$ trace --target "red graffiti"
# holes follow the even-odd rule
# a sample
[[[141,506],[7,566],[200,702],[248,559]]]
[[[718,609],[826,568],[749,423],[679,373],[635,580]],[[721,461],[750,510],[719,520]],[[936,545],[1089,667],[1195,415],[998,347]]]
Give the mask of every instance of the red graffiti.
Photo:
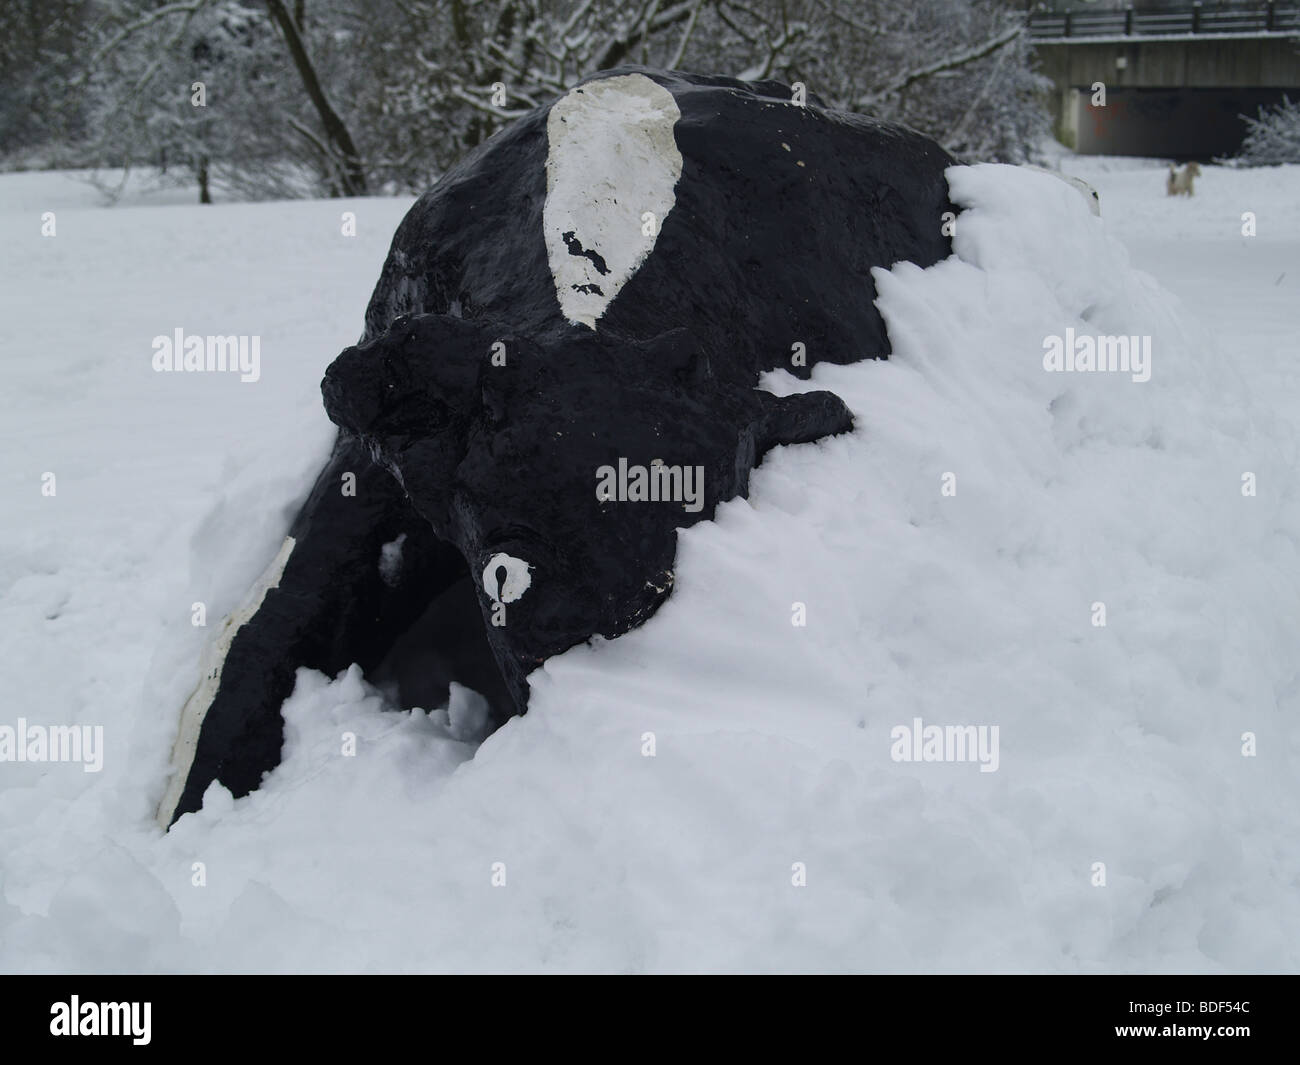
[[[1099,143],[1106,140],[1112,126],[1117,119],[1122,119],[1128,115],[1128,101],[1120,100],[1103,106],[1093,106],[1090,102],[1089,109],[1092,113],[1093,123],[1093,136]]]

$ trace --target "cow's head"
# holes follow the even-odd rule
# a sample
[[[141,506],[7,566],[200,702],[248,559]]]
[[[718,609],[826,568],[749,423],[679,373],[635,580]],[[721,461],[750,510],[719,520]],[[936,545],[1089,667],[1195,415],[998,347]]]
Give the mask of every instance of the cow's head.
[[[749,474],[765,450],[777,443],[801,442],[849,428],[851,419],[839,398],[821,391],[783,398],[714,377],[708,356],[683,329],[643,344],[578,327],[539,343],[484,322],[431,314],[399,319],[377,340],[344,351],[327,371],[322,390],[330,419],[364,439],[376,461],[390,469],[437,535],[458,547],[475,579],[486,630],[503,676],[521,708],[526,702],[525,676],[545,659],[594,635],[618,636],[645,619],[672,588],[676,529],[712,516],[716,503],[747,492]]]

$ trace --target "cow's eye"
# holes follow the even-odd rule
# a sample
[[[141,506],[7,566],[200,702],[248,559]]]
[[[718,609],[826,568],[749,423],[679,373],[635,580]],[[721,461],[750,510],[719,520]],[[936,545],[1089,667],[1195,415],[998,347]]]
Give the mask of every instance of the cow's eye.
[[[482,584],[486,593],[493,601],[504,604],[516,601],[525,593],[531,584],[531,566],[525,560],[499,551],[488,559],[482,573]]]

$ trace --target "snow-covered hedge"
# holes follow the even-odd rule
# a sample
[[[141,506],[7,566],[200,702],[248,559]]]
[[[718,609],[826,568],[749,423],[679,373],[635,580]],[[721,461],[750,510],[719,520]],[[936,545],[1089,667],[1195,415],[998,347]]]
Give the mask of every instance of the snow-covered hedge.
[[[1268,166],[1300,162],[1300,103],[1284,97],[1283,102],[1270,109],[1260,108],[1258,118],[1243,117],[1248,125],[1248,132],[1236,160],[1242,166]]]

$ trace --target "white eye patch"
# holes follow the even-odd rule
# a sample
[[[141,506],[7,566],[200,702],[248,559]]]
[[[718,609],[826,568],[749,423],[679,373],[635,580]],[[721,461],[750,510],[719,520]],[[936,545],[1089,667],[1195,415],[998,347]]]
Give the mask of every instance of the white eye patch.
[[[681,113],[671,93],[644,75],[632,74],[597,80],[569,92],[554,104],[548,116],[547,195],[543,210],[543,230],[560,309],[569,321],[592,328],[623,285],[633,276],[655,246],[660,226],[675,204],[675,187],[683,169],[673,130]]]
[[[489,559],[483,571],[482,582],[484,590],[493,601],[504,603],[517,601],[531,585],[530,566],[521,559],[502,553],[498,553]]]

